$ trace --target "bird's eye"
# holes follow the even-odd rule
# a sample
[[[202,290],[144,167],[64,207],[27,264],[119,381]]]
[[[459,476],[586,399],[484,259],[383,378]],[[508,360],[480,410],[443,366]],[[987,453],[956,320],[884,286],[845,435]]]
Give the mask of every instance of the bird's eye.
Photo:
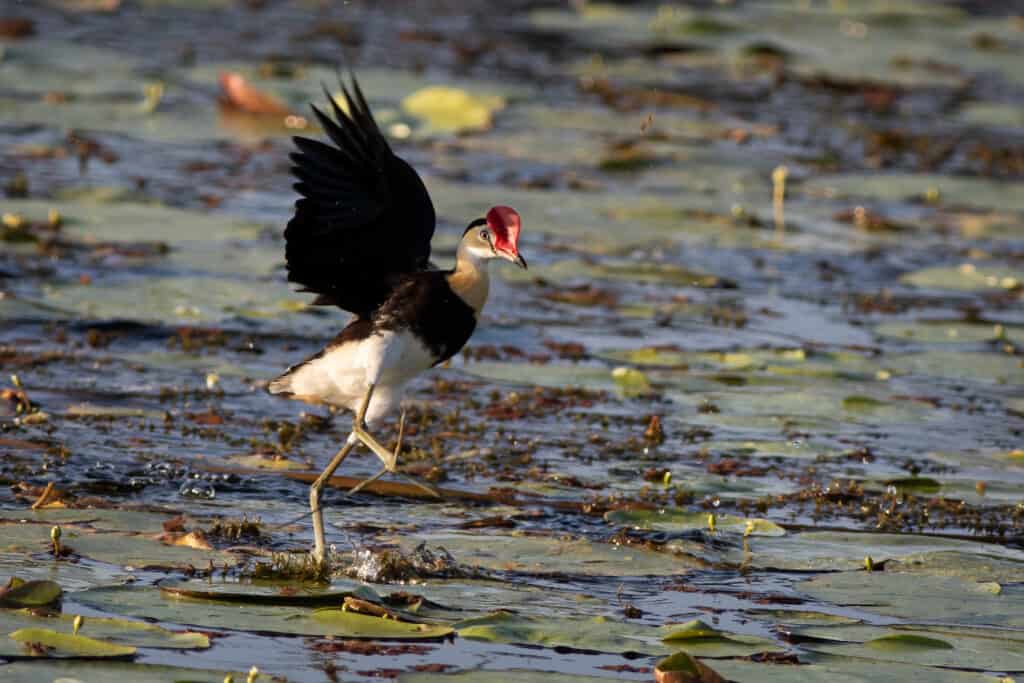
[[[480,238],[486,241],[489,241],[490,237],[489,233],[486,229],[482,229],[479,234]]]

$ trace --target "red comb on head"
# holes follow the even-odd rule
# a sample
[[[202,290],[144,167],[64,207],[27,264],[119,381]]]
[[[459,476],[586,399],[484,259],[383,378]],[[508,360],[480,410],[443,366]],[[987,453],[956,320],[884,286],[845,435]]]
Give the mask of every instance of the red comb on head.
[[[514,254],[518,254],[517,246],[520,230],[520,216],[515,210],[507,206],[495,206],[490,209],[486,216],[487,223],[494,237],[494,248]]]

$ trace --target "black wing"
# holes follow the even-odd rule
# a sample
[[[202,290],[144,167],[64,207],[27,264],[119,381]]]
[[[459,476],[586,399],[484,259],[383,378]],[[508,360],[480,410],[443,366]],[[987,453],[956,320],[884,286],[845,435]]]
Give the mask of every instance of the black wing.
[[[296,202],[294,215],[285,230],[288,279],[317,294],[316,304],[333,305],[365,317],[387,299],[397,281],[404,274],[426,269],[430,254],[430,243],[435,227],[435,211],[426,188],[413,168],[393,153],[377,125],[353,75],[351,92],[342,84],[347,114],[328,93],[333,119],[313,105],[313,111],[333,145],[301,137],[293,138],[298,151],[291,153],[293,175],[300,181],[293,186],[302,197]]]

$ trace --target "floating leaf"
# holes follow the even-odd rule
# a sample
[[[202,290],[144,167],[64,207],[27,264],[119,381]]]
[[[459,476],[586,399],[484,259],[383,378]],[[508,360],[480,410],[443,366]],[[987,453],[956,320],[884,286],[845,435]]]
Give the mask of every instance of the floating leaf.
[[[885,480],[884,485],[896,488],[897,490],[914,493],[935,493],[939,491],[942,486],[940,482],[931,477],[903,477]]]
[[[896,651],[908,649],[935,649],[950,650],[955,648],[946,641],[913,634],[896,634],[879,637],[868,641],[864,645],[873,648],[883,650]]]
[[[76,635],[40,628],[27,628],[17,630],[9,634],[10,638],[25,645],[24,656],[61,657],[129,657],[135,655],[136,647],[113,644],[81,635]]]
[[[62,590],[60,585],[52,581],[44,580],[36,580],[24,581],[12,576],[6,587],[0,589],[0,607],[6,608],[17,607],[36,607],[48,605],[57,601],[62,597]]]
[[[950,577],[882,572],[843,572],[821,575],[797,585],[798,590],[817,599],[845,605],[857,605],[861,609],[883,615],[906,619],[939,620],[954,623],[1024,628],[1024,586],[1004,586],[1000,594],[996,595],[977,590],[976,582]]]
[[[699,560],[633,547],[594,542],[581,538],[563,538],[502,534],[473,534],[452,532],[418,536],[414,539],[404,538],[387,539],[400,543],[406,553],[422,542],[442,547],[458,558],[460,564],[496,570],[510,570],[534,573],[573,574],[588,576],[626,576],[649,575],[666,576],[675,575],[688,566],[703,566]]]
[[[842,404],[844,409],[851,411],[869,411],[886,406],[885,402],[873,398],[869,396],[859,395],[854,395],[844,398]]]
[[[919,665],[1010,671],[1024,671],[1024,635],[1013,631],[947,626],[918,626],[902,625],[886,627],[858,625],[797,628],[794,633],[801,638],[801,647],[813,652]]]
[[[346,597],[355,597],[373,602],[379,602],[381,598],[368,587],[353,584],[351,588],[341,590],[321,584],[292,581],[226,581],[213,582],[198,579],[194,580],[166,580],[159,583],[160,591],[169,596],[228,602],[269,605],[314,606],[342,606]]]
[[[963,291],[1001,290],[1019,288],[1024,282],[1024,271],[993,267],[980,267],[968,263],[955,267],[931,267],[906,275],[902,278],[904,282],[921,288]]]
[[[774,652],[786,650],[772,640],[740,634],[731,634],[714,629],[700,620],[692,620],[681,625],[667,626],[663,641],[668,645],[699,656],[718,657],[747,656],[760,652]]]
[[[351,618],[332,614],[341,610],[311,610],[294,606],[207,600],[174,596],[149,587],[106,587],[75,593],[76,601],[94,608],[149,619],[210,629],[250,630],[258,632],[316,636],[334,635],[345,638],[432,638],[441,636],[452,631],[448,626],[413,624],[355,614]],[[88,621],[82,630],[88,633]]]
[[[726,683],[724,679],[713,670],[686,652],[678,652],[656,663],[655,670],[655,682],[660,683]]]
[[[612,378],[624,396],[639,396],[651,392],[651,386],[646,375],[642,372],[633,368],[621,367],[617,367],[612,372]]]
[[[523,617],[503,610],[492,614],[462,621],[454,625],[461,638],[492,642],[533,644],[548,647],[570,647],[612,653],[635,652],[647,654],[661,654],[669,650],[659,642],[658,630],[650,627],[613,621],[601,616],[590,619],[544,618]]]
[[[411,94],[402,100],[401,106],[408,113],[424,121],[434,130],[445,132],[456,132],[488,129],[491,125],[493,114],[505,106],[503,97],[474,95],[458,88],[442,86],[430,86]]]
[[[312,612],[313,619],[326,628],[327,634],[346,638],[388,639],[440,638],[452,633],[454,629],[445,625],[413,623],[359,613],[337,608],[321,608]]]
[[[41,629],[74,635],[82,635],[113,644],[135,647],[167,649],[205,649],[210,646],[209,637],[203,633],[191,632],[175,632],[156,625],[143,622],[118,618],[91,616],[83,619],[80,615],[64,614],[37,614],[27,609],[5,612],[4,617],[8,627],[12,629],[35,630]],[[13,643],[0,641],[0,656],[17,655],[21,648],[11,649]],[[75,633],[75,623],[80,620],[80,629]]]
[[[712,638],[720,638],[725,637],[724,633],[709,626],[700,620],[693,620],[676,627],[672,627],[671,632],[662,639],[665,641],[680,641],[693,639]]]
[[[128,681],[134,683],[224,683],[229,674],[236,683],[246,682],[246,673],[197,669],[111,660],[100,660],[71,659],[63,660],[21,661],[5,664],[2,669],[5,683],[38,683],[42,681],[83,681],[90,683],[105,681]],[[273,676],[261,673],[254,680],[259,683],[273,683]]]
[[[605,516],[606,521],[614,524],[627,525],[637,528],[664,531],[681,531],[703,529],[708,529],[708,513],[696,511],[692,512],[675,509],[660,509],[656,510],[619,510],[609,511]],[[785,536],[786,530],[768,519],[754,518],[747,518],[723,514],[714,514],[715,530],[730,533],[736,533],[749,536]]]

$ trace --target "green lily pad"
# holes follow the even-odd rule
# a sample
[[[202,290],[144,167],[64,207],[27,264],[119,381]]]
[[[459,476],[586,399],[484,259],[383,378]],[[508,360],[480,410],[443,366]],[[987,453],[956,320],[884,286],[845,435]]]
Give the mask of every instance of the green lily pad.
[[[53,509],[0,510],[0,520],[53,525],[84,525],[104,531],[128,531],[136,533],[157,533],[163,531],[163,523],[176,516],[178,512],[170,511],[164,514],[127,509],[83,509],[55,508]],[[49,526],[44,531],[49,534]]]
[[[85,683],[101,683],[105,681],[130,681],[134,683],[223,683],[230,674],[235,682],[247,681],[247,672],[231,672],[128,662],[103,660],[97,661],[76,659],[70,660],[19,661],[3,665],[2,669],[5,683],[38,683],[42,681],[81,681]],[[254,678],[254,683],[272,683],[273,676],[261,673]]]
[[[767,609],[758,609],[754,610],[745,610],[744,614],[775,624],[792,627],[798,626],[845,625],[859,623],[859,620],[843,615],[801,610]]]
[[[723,683],[724,679],[713,670],[686,652],[678,652],[656,663],[655,669],[657,680],[667,683]]]
[[[938,551],[902,556],[886,564],[886,572],[893,572],[954,577],[969,581],[980,582],[1015,583],[1024,582],[1024,559],[1019,556],[1008,557],[1004,555],[1003,549],[992,549],[987,552],[983,547],[972,552],[953,550]]]
[[[856,605],[861,609],[883,615],[909,620],[931,620],[970,625],[983,625],[1018,628],[1024,628],[1024,588],[1018,585],[1005,586],[999,594],[993,594],[978,582],[965,581],[961,578],[884,572],[844,572],[823,575],[796,585],[797,589],[817,599],[844,605]]]
[[[891,559],[928,557],[932,552],[985,557],[993,551],[993,545],[957,539],[906,534],[856,533],[832,531],[794,533],[781,537],[754,537],[747,539],[745,548],[725,550],[722,560],[740,563],[754,567],[793,571],[828,571],[863,568],[865,556],[870,556],[876,563]],[[1008,562],[1021,561],[1024,557],[1021,552],[1002,549]],[[979,569],[978,580],[991,580],[990,576]],[[925,560],[927,566],[935,566],[931,560]]]
[[[363,614],[336,608],[321,608],[313,611],[312,616],[315,621],[324,626],[329,635],[335,635],[340,637],[362,639],[401,639],[440,638],[452,633],[453,629],[447,625],[413,623]]]
[[[1005,337],[1016,344],[1024,340],[1024,330],[1013,326],[1007,327],[989,324],[942,321],[933,322],[899,323],[885,323],[874,328],[877,334],[884,336],[931,344],[973,343],[989,341]]]
[[[766,519],[738,517],[731,515],[702,512],[692,512],[675,509],[660,509],[656,510],[617,510],[606,513],[605,518],[610,523],[630,526],[643,529],[653,529],[663,531],[710,530],[710,517],[714,517],[714,530],[730,533],[736,533],[752,536],[782,536],[786,534],[785,529]]]
[[[122,587],[118,586],[93,589],[75,594],[76,601],[96,609],[164,622],[188,625],[206,629],[223,629],[311,636],[335,636],[345,638],[433,638],[451,631],[447,626],[415,624],[346,612],[352,616],[340,616],[340,610],[311,610],[301,607],[247,603],[243,606],[236,602],[207,600],[171,596],[151,587]]]
[[[218,566],[238,564],[239,558],[231,553],[212,550],[201,550],[183,546],[169,545],[160,541],[156,535],[134,534],[115,532],[95,532],[79,527],[63,526],[62,545],[85,557],[118,566],[138,569],[150,567],[172,567],[179,568],[204,566],[213,560]],[[17,552],[25,554],[49,553],[52,545],[48,526],[39,524],[0,524],[0,551]]]
[[[688,653],[705,657],[726,657],[747,656],[761,652],[779,652],[787,649],[769,639],[753,636],[727,633],[713,628],[700,620],[693,620],[683,624],[664,627],[667,632],[663,637],[663,642],[672,647],[681,649]]]
[[[924,650],[951,650],[956,648],[945,640],[913,634],[893,634],[872,639],[863,643],[868,647],[889,652],[902,652]]]
[[[821,653],[928,666],[1017,672],[1024,671],[1024,633],[992,629],[962,629],[954,626],[946,627],[895,626],[887,628],[863,625],[845,626],[806,627],[796,630],[798,636],[811,639],[800,644],[802,648]]]
[[[116,657],[131,657],[137,652],[135,647],[113,644],[81,635],[77,635],[40,628],[28,628],[17,630],[9,634],[9,638],[23,645],[23,657],[86,657],[93,658]],[[3,656],[12,656],[10,653]]]
[[[928,351],[918,354],[909,354],[889,357],[889,365],[894,369],[913,374],[953,379],[995,382],[1015,385],[1024,383],[1024,367],[1020,358],[1006,354],[957,352],[951,351]]]
[[[366,586],[353,585],[350,589],[340,590],[334,587],[321,584],[289,581],[233,580],[210,581],[199,579],[186,580],[164,580],[159,583],[160,590],[169,597],[175,597],[238,603],[290,606],[321,607],[342,605],[346,597],[353,597],[372,602],[380,602],[380,598],[373,590]]]
[[[205,649],[210,646],[209,637],[203,633],[191,632],[176,632],[148,623],[118,618],[89,616],[82,618],[77,636],[85,636],[107,643],[132,647],[185,650]],[[28,610],[6,611],[3,616],[8,628],[28,631],[43,630],[70,635],[74,634],[75,615],[66,613],[53,615],[38,615]],[[22,648],[11,643],[0,641],[0,657],[9,655],[16,656]]]
[[[800,660],[814,662],[797,666],[782,664],[759,663],[736,660],[720,660],[715,662],[715,669],[722,675],[735,681],[756,681],[760,683],[792,683],[795,679],[805,683],[903,683],[907,681],[926,680],[930,683],[997,683],[992,677],[984,674],[933,668],[890,662],[880,662],[857,658],[801,653]]]
[[[431,547],[440,546],[452,554],[460,564],[494,570],[508,570],[544,574],[573,574],[587,576],[669,576],[677,574],[689,566],[702,566],[701,562],[692,558],[619,545],[592,542],[581,538],[559,538],[544,536],[495,534],[481,535],[454,533],[438,533],[426,535],[420,535],[413,539],[401,538],[392,539],[408,551],[423,541]]]
[[[657,628],[613,621],[603,617],[595,617],[591,619],[543,618],[529,618],[502,611],[458,622],[454,626],[461,638],[493,642],[531,644],[549,647],[570,647],[610,653],[636,652],[646,654],[661,654],[670,651],[660,642],[660,634]]]
[[[399,683],[607,683],[609,679],[604,677],[594,677],[577,674],[569,674],[547,671],[509,670],[505,671],[472,670],[453,673],[437,673],[409,672],[400,674],[398,678]]]
[[[33,580],[25,581],[13,576],[6,587],[0,589],[0,608],[8,608],[37,607],[52,604],[60,599],[63,591],[57,582],[42,580]]]
[[[494,113],[505,106],[504,98],[494,95],[474,95],[462,89],[444,86],[431,86],[412,93],[402,100],[401,107],[409,114],[424,121],[431,129],[444,132],[457,132],[473,130],[483,130],[490,127]]]
[[[962,291],[1004,290],[1020,287],[1024,281],[1024,271],[998,267],[976,266],[972,264],[964,264],[958,267],[931,267],[906,275],[902,278],[903,282],[920,288]]]

